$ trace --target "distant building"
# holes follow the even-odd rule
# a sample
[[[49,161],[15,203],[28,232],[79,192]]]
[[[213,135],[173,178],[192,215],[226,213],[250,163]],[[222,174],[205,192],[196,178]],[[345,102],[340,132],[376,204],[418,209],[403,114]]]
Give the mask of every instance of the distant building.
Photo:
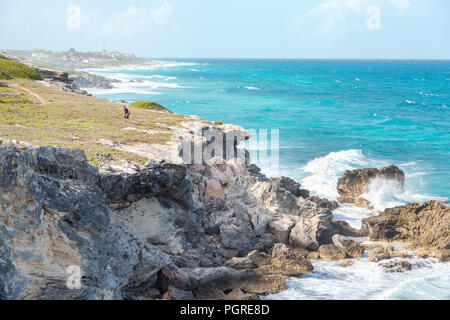
[[[68,52],[68,56],[72,58],[73,57],[77,55],[77,53],[75,49],[73,48],[71,48]]]

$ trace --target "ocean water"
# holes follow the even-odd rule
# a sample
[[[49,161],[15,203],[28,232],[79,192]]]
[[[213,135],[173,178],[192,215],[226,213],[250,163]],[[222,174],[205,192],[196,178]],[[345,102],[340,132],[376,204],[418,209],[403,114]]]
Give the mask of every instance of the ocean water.
[[[361,218],[377,214],[387,208],[411,202],[423,202],[430,199],[449,201],[450,193],[450,61],[386,61],[266,60],[167,60],[151,66],[88,70],[95,73],[120,79],[113,90],[89,89],[92,94],[117,101],[155,100],[175,112],[187,115],[197,115],[209,121],[219,120],[256,130],[279,129],[279,168],[257,162],[269,176],[287,175],[295,179],[315,194],[330,199],[337,199],[336,182],[346,169],[387,166],[394,163],[406,173],[406,181],[404,189],[388,181],[376,180],[368,188],[365,195],[375,206],[375,210],[366,210],[346,204],[334,212],[335,218],[347,220],[352,226],[359,227]],[[450,298],[449,265],[416,258],[414,270],[404,274],[389,274],[375,264],[362,260],[349,268],[340,267],[338,263],[314,261],[316,270],[309,275],[289,282],[290,290],[274,298],[373,299],[389,298],[394,299]],[[259,152],[268,152],[260,147]]]

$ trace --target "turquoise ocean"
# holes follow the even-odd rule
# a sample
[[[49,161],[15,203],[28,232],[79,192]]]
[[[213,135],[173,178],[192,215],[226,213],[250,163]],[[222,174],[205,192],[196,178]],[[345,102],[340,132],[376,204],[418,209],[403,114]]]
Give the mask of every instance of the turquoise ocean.
[[[376,214],[386,208],[411,202],[423,202],[432,198],[448,202],[450,197],[450,61],[328,60],[181,60],[159,59],[157,63],[149,65],[87,70],[94,73],[123,80],[112,89],[87,89],[93,95],[117,101],[154,100],[179,114],[196,115],[206,120],[233,123],[248,129],[279,129],[279,169],[261,166],[268,176],[289,176],[317,195],[330,199],[337,199],[336,182],[345,170],[394,164],[401,168],[406,174],[405,188],[400,188],[387,181],[379,181],[370,186],[366,196],[376,207],[371,211],[346,205],[334,212],[336,219],[344,219],[357,228],[361,218]],[[305,277],[289,280],[289,290],[269,298],[287,299],[450,299],[450,263],[439,263],[435,260],[413,257],[413,271],[390,275],[375,263],[369,263],[362,259],[350,267],[344,268],[333,262],[314,261],[315,271]]]

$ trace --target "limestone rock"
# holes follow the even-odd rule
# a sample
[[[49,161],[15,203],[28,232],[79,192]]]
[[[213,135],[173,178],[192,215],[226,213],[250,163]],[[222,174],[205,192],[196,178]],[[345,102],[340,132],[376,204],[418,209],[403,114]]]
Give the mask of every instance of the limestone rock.
[[[411,263],[407,261],[402,260],[400,261],[395,261],[388,263],[381,263],[378,265],[386,269],[386,271],[391,273],[398,272],[403,272],[408,271],[412,269],[412,267]]]
[[[381,260],[390,259],[394,253],[394,248],[391,246],[387,247],[381,247],[373,249],[370,253],[369,251],[368,260],[370,262],[377,262]]]
[[[23,149],[4,147],[0,149],[0,213],[2,221],[0,228],[0,248],[2,260],[0,276],[0,299],[123,299],[121,289],[135,273],[145,268],[144,263],[154,264],[160,267],[170,261],[159,249],[137,238],[122,226],[112,223],[97,169],[88,164],[83,152],[79,150],[57,149],[48,147]],[[67,290],[66,283],[68,266],[80,267],[83,276],[82,287],[78,290]]]
[[[327,244],[329,245],[324,245],[319,248],[318,252],[320,256],[321,259],[330,261],[343,260],[347,258],[347,254],[346,254],[345,250],[342,249],[332,244]]]
[[[248,258],[251,260],[259,267],[266,265],[270,263],[270,256],[263,252],[261,252],[257,250],[253,250],[247,255],[247,259]]]
[[[186,300],[191,301],[196,299],[192,293],[193,292],[178,289],[172,286],[170,286],[167,291],[163,296],[163,299],[168,300],[178,300],[176,301]]]
[[[218,199],[225,200],[225,194],[222,187],[220,180],[212,179],[211,179],[207,181],[207,184],[205,190],[205,201]]]
[[[269,223],[269,232],[270,232],[274,235],[275,239],[282,243],[288,243],[289,239],[289,236],[293,227],[294,227],[294,221],[287,217],[285,217],[280,219],[274,220],[273,221]]]
[[[316,217],[311,219],[305,219],[298,221],[292,229],[290,233],[289,240],[289,244],[294,247],[300,247],[309,250],[314,251],[319,248],[318,234],[319,230],[320,219]]]
[[[334,223],[338,230],[338,234],[339,234],[346,237],[361,237],[365,236],[364,232],[361,230],[356,229],[351,227],[346,221],[335,221]]]
[[[437,201],[429,201],[421,205],[414,204],[388,209],[376,217],[367,218],[362,220],[363,230],[372,240],[391,240],[407,241],[412,243],[411,249],[419,249],[428,251],[428,253],[444,261],[446,256],[445,251],[450,248],[450,206],[445,205]]]
[[[257,266],[255,262],[253,262],[250,258],[246,257],[242,258],[236,258],[236,257],[227,261],[224,265],[227,267],[235,269],[252,269],[256,267]]]
[[[225,225],[220,228],[220,235],[221,243],[227,248],[237,250],[242,253],[246,254],[251,251],[256,241],[255,236],[248,228],[243,227],[239,227],[232,225]]]
[[[286,245],[282,244],[277,244],[273,249],[271,263],[270,267],[265,268],[274,268],[277,272],[281,272],[287,276],[297,276],[305,274],[313,270],[313,267],[309,260],[306,257],[306,253],[290,249]]]
[[[215,160],[207,164],[189,166],[164,162],[151,162],[144,166],[134,165],[131,171],[99,170],[89,165],[82,150],[24,147],[11,143],[0,146],[0,299],[189,299],[195,298],[242,299],[257,299],[259,295],[275,293],[286,288],[286,280],[290,276],[306,274],[312,270],[305,248],[316,248],[330,240],[336,229],[332,221],[331,207],[328,202],[317,199],[307,199],[309,195],[294,181],[288,178],[266,179],[261,176],[249,176],[247,169],[243,164],[228,162],[221,164]],[[68,266],[81,266],[83,276],[81,290],[66,290],[67,270]],[[296,244],[297,248],[287,247],[288,242]],[[238,128],[228,127],[231,133]]]
[[[342,249],[344,249],[348,256],[354,258],[363,258],[365,250],[363,246],[359,243],[353,240],[346,239],[346,238],[340,235],[334,235],[332,238],[334,245]]]
[[[342,177],[338,180],[337,189],[339,195],[338,201],[344,203],[353,203],[361,207],[371,207],[370,202],[360,196],[366,191],[366,188],[371,181],[376,178],[382,178],[397,181],[402,187],[405,179],[404,173],[394,165],[381,169],[372,168],[368,169],[347,170]]]
[[[353,265],[354,263],[354,261],[350,259],[345,259],[347,260],[343,260],[340,265],[343,267],[348,267]]]

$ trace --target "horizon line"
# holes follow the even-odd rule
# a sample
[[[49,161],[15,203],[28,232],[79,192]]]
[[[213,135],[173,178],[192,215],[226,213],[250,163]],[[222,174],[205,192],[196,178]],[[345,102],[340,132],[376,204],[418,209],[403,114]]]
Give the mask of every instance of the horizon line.
[[[140,58],[152,60],[165,59],[188,59],[195,60],[193,59],[216,60],[344,60],[342,61],[349,60],[369,60],[374,61],[378,60],[383,61],[439,61],[450,61],[450,58],[255,58],[223,57],[140,57]]]
[[[390,57],[384,58],[377,58],[359,57],[341,58],[325,57],[327,58],[305,57],[146,57],[140,56],[135,53],[131,52],[126,52],[118,50],[108,51],[111,52],[116,52],[130,54],[134,54],[138,58],[154,60],[155,59],[188,59],[195,60],[193,59],[215,60],[213,59],[220,60],[344,60],[363,60],[378,61],[376,60],[385,61],[450,61],[450,57],[444,58],[441,57],[437,58],[416,58],[412,57],[404,58],[395,57],[395,58]],[[44,49],[40,48],[30,49],[23,49],[1,48],[0,50],[11,51],[39,51],[62,52],[66,51],[64,49],[60,50]],[[103,51],[78,51],[81,53],[97,53]]]

